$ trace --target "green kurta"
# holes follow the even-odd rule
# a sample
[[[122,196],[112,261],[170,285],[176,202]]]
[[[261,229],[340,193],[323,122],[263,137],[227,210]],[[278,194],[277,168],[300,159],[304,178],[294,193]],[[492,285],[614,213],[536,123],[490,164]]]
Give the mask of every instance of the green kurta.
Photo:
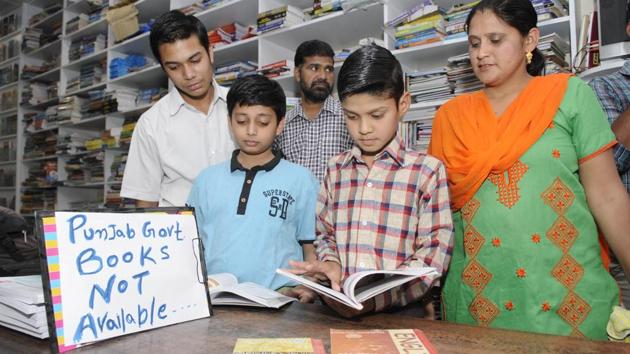
[[[494,327],[561,335],[585,336],[596,339],[606,339],[606,326],[613,306],[619,302],[619,291],[614,281],[602,264],[596,224],[588,207],[584,189],[579,180],[579,162],[595,156],[614,140],[614,135],[594,94],[586,84],[577,78],[571,78],[564,98],[551,124],[540,139],[505,173],[490,175],[470,201],[454,215],[455,229],[455,244],[451,263],[443,291],[444,314],[447,321]]]

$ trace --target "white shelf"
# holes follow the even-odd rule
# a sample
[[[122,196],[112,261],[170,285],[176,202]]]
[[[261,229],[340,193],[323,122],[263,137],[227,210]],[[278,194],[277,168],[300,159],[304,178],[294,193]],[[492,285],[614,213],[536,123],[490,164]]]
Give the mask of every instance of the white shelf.
[[[57,159],[57,155],[48,155],[50,156],[45,156],[41,157],[24,159],[21,161],[24,163],[34,163],[49,160]],[[50,188],[48,187],[43,187],[46,188]]]
[[[17,114],[17,108],[11,108],[13,109],[3,110],[5,111],[0,111],[0,117],[8,116],[10,115]]]
[[[89,129],[91,130],[96,129],[105,130],[105,123],[106,115],[99,115],[94,117],[82,118],[81,120],[75,121],[70,120],[59,123],[59,128],[75,128],[79,127],[83,129]]]
[[[168,80],[166,75],[159,64],[155,64],[141,70],[124,75],[124,76],[109,80],[109,84],[116,85],[139,87],[153,87],[166,85]]]
[[[38,129],[34,131],[25,131],[27,135],[28,134],[33,135],[51,131],[56,130],[60,127],[56,124],[54,124],[50,126],[45,128]]]
[[[92,90],[104,88],[106,86],[106,82],[102,82],[83,88],[82,88],[68,92],[65,93],[64,96],[79,95],[86,93]]]
[[[258,37],[253,37],[243,40],[234,42],[230,44],[221,46],[214,49],[215,68],[216,67],[222,64],[239,60],[252,60],[258,63]]]
[[[447,102],[450,99],[443,99],[441,100],[435,100],[427,101],[411,104],[409,108],[410,111],[440,106]]]
[[[601,61],[599,66],[586,70],[579,74],[579,76],[582,80],[589,81],[597,77],[606,75],[618,70],[624,65],[626,59],[615,59],[609,60]]]
[[[14,165],[16,164],[16,160],[10,160],[8,161],[0,161],[0,166],[7,166]]]
[[[445,65],[448,57],[465,53],[468,49],[467,37],[461,37],[453,39],[430,43],[414,47],[392,50],[392,53],[397,57],[404,69],[408,71],[415,71]],[[563,17],[541,22],[539,26],[542,35],[556,32],[559,36],[568,40],[569,36],[569,26],[570,16]]]
[[[108,23],[104,15],[102,18],[79,29],[71,33],[65,35],[65,39],[71,40],[72,41],[80,38],[81,37],[93,35],[101,33],[106,33],[108,28]]]
[[[79,68],[83,65],[99,61],[107,57],[107,50],[105,49],[98,52],[96,52],[81,58],[73,61],[63,66],[62,68],[77,71],[81,69]]]
[[[16,190],[15,186],[0,186],[0,192],[7,194],[5,193],[9,192],[15,192]]]
[[[20,57],[21,56],[17,55],[13,57],[5,60],[2,62],[0,62],[0,68],[7,66],[14,63],[15,62],[19,60]]]
[[[130,117],[141,114],[153,106],[157,101],[155,102],[138,106],[134,109],[130,110],[116,112],[119,114],[125,117]]]
[[[243,25],[255,25],[258,12],[258,7],[255,1],[249,0],[233,0],[229,1],[226,1],[217,6],[211,8],[194,15],[206,26],[208,32],[218,27],[229,24],[233,22],[238,22]]]
[[[149,39],[150,33],[146,32],[131,38],[124,41],[111,46],[110,51],[127,54],[152,55]]]
[[[59,56],[61,49],[61,39],[58,39],[45,45],[35,49],[29,52],[26,52],[23,54],[29,57],[43,59],[47,59],[48,56],[52,55]]]
[[[0,43],[12,38],[16,36],[22,32],[22,29],[18,29],[18,30],[12,32],[2,37],[0,37]]]
[[[57,18],[62,19],[63,9],[60,10],[50,15],[49,15],[41,20],[33,24],[29,25],[27,23],[27,28],[35,28],[41,26],[45,26],[50,24],[54,24],[54,23]]]
[[[43,73],[37,75],[33,77],[28,80],[30,82],[50,82],[57,81],[59,80],[60,68],[59,66],[56,67],[51,69]]]
[[[14,81],[16,82],[13,82],[6,84],[2,86],[0,86],[0,91],[3,91],[8,89],[12,89],[12,88],[17,86],[19,81]]]
[[[17,134],[11,134],[7,135],[4,135],[0,136],[0,140],[6,140],[15,139],[17,136]]]
[[[35,110],[47,108],[49,106],[58,103],[59,99],[59,97],[55,97],[45,101],[41,102],[34,105],[28,104],[26,104],[22,105],[26,108],[27,108]]]

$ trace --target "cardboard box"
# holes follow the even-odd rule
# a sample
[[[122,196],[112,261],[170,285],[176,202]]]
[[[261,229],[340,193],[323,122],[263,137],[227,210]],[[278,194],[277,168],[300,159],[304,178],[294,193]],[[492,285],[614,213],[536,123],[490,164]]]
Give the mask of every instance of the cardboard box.
[[[111,26],[116,42],[121,41],[136,33],[139,29],[138,18],[138,11],[134,4],[129,4],[121,7],[108,10],[106,17]]]

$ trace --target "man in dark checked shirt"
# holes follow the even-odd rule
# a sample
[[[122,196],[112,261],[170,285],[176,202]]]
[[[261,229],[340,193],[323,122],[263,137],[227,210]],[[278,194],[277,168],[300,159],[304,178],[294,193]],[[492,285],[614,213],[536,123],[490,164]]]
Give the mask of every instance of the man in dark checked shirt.
[[[589,84],[595,92],[607,116],[612,128],[618,142],[614,149],[614,156],[618,171],[622,181],[630,194],[630,59],[627,59],[621,69],[611,74],[593,79]],[[622,268],[613,256],[610,268],[610,272],[616,280],[622,295],[622,301],[625,307],[630,309],[630,286]],[[626,18],[626,32],[630,37],[630,1],[627,1]]]
[[[275,140],[276,148],[281,150],[287,160],[308,168],[317,178],[321,183],[323,179],[327,161],[338,153],[348,150],[352,147],[352,140],[347,130],[343,117],[343,113],[338,99],[331,95],[334,85],[334,52],[328,43],[318,40],[310,40],[299,44],[294,57],[294,77],[300,88],[301,103],[287,113],[285,129]]]

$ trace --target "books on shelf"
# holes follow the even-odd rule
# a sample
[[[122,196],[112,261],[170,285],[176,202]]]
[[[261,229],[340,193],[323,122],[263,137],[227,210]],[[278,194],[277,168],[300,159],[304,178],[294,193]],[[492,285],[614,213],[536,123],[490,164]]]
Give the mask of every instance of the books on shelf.
[[[290,5],[286,5],[267,11],[258,14],[257,19],[257,29],[258,33],[265,33],[280,28],[289,27],[304,21],[306,20],[302,11],[295,7]]]
[[[279,308],[289,303],[297,300],[297,299],[289,297],[255,283],[250,282],[240,283],[234,275],[227,273],[210,274],[207,281],[212,305],[231,305],[257,307],[262,307]]]
[[[389,353],[387,354],[402,353],[431,354],[437,354],[437,350],[422,331],[418,329],[368,329],[364,330],[330,329],[331,350],[331,354]]]
[[[143,69],[156,64],[154,59],[146,56],[140,55],[130,54],[125,56],[112,59],[109,65],[109,72],[110,80],[117,78],[122,77],[129,74],[133,72],[139,71]]]
[[[284,59],[279,61],[278,61],[264,65],[258,70],[259,73],[269,78],[275,77],[291,72],[293,72],[294,68],[294,64],[293,60],[289,59]]]
[[[394,38],[396,49],[406,48],[425,44],[442,40],[445,34],[444,23],[444,10],[435,4],[430,0],[424,0],[424,1],[409,8],[392,20],[386,23],[387,28],[386,32]]]
[[[567,0],[531,0],[533,6],[537,14],[538,23],[539,22],[568,15],[568,4]]]
[[[218,84],[225,86],[229,86],[230,85],[239,78],[257,74],[257,70],[258,64],[252,61],[239,61],[231,62],[218,66],[215,71],[214,77]]]
[[[312,6],[307,8],[302,11],[306,19],[314,19],[328,15],[338,11],[342,11],[343,9],[342,5],[344,2],[344,0],[325,0],[321,1],[314,1]]]
[[[257,35],[255,26],[251,25],[246,26],[236,22],[231,23],[208,31],[208,37],[211,45],[215,48],[219,48],[225,45],[252,37]]]
[[[318,339],[306,338],[238,338],[233,350],[233,354],[261,354],[284,353],[289,354],[293,353],[306,354],[325,354],[326,352],[322,341]]]
[[[435,277],[437,274],[435,268],[428,267],[417,269],[393,270],[377,270],[363,271],[352,274],[343,281],[342,292],[336,291],[329,287],[324,286],[302,276],[296,275],[282,269],[277,269],[276,272],[287,277],[304,286],[320,294],[328,297],[355,309],[361,310],[363,307],[362,302],[367,300],[386,291],[401,285],[417,278],[428,277]],[[373,278],[381,278],[374,281]]]
[[[42,339],[48,337],[48,330],[45,306],[44,303],[44,295],[41,278],[38,274],[32,276],[4,277],[0,278],[0,325]]]
[[[465,23],[468,16],[470,12],[481,0],[476,0],[466,3],[453,5],[445,14],[445,31],[446,35],[445,39],[453,39],[467,36],[466,35],[465,28]]]

